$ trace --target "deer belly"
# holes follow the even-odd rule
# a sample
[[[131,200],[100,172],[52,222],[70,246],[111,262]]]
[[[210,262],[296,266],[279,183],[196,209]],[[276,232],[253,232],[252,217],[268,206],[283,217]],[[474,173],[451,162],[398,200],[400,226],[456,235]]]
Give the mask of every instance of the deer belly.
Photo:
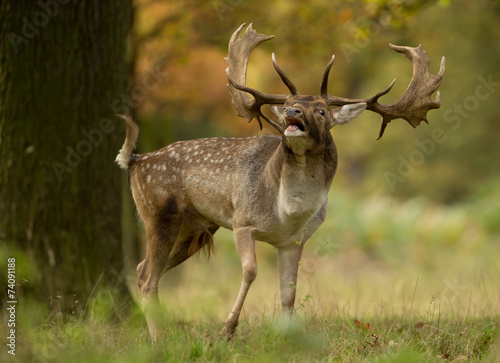
[[[226,190],[201,183],[196,183],[196,185],[191,185],[186,189],[189,200],[188,202],[195,208],[197,212],[210,221],[220,226],[227,228],[231,228],[233,221],[233,209],[230,197],[230,193]]]
[[[233,215],[232,210],[230,203],[223,198],[219,198],[215,200],[211,198],[193,200],[192,204],[198,213],[208,220],[216,224],[225,228],[230,228],[232,224]]]

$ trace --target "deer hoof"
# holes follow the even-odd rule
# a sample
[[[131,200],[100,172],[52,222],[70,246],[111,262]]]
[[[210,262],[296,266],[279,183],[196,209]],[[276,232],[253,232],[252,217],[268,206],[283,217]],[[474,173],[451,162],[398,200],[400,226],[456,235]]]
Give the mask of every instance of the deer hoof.
[[[231,340],[234,335],[236,328],[238,324],[238,321],[232,322],[225,321],[223,328],[220,333],[223,337],[225,337],[227,341]]]

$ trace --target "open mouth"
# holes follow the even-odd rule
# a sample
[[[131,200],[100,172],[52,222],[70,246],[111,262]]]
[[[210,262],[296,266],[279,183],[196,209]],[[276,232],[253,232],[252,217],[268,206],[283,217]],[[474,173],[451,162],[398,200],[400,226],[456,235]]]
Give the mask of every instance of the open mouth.
[[[305,130],[305,126],[301,120],[300,119],[292,118],[286,118],[285,121],[285,134],[291,136],[300,136],[306,134]]]

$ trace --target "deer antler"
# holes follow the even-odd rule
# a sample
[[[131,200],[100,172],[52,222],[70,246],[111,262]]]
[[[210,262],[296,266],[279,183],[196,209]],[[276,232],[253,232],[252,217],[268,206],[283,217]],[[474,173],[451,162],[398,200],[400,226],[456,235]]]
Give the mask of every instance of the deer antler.
[[[440,86],[445,69],[445,57],[442,57],[440,69],[437,75],[433,75],[429,73],[430,60],[420,44],[417,48],[412,47],[398,46],[389,44],[391,48],[404,55],[413,62],[413,76],[409,85],[400,100],[395,103],[388,105],[378,104],[378,98],[390,92],[395,82],[395,78],[388,87],[369,98],[363,100],[337,97],[327,93],[327,86],[328,74],[333,63],[334,57],[329,63],[325,71],[321,87],[321,97],[322,95],[330,106],[342,106],[348,104],[362,102],[366,102],[368,110],[378,113],[382,116],[382,123],[378,139],[381,138],[388,123],[393,120],[398,118],[402,118],[406,120],[414,127],[418,126],[422,120],[427,122],[427,112],[431,109],[435,109],[440,107],[440,94],[438,90],[435,102],[430,97],[439,86]]]
[[[284,131],[280,125],[263,114],[260,107],[265,104],[283,104],[291,96],[289,95],[274,95],[264,94],[256,90],[246,86],[246,75],[249,56],[255,47],[261,43],[275,37],[256,33],[250,24],[241,38],[239,36],[240,32],[246,24],[244,22],[233,34],[229,43],[226,72],[229,83],[228,85],[233,104],[237,111],[239,116],[244,118],[249,122],[254,118],[258,120],[261,130],[262,128],[261,117],[272,126],[276,128],[280,133]],[[277,64],[273,53],[272,59],[274,67],[277,72],[290,91],[291,95],[298,94],[297,89]],[[253,98],[247,94],[251,94]]]

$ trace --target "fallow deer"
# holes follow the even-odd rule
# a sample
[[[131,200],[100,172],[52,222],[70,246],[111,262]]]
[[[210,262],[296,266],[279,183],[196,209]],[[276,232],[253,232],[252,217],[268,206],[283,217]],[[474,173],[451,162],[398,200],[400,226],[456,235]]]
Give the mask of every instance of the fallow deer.
[[[221,226],[233,231],[235,245],[241,259],[243,279],[236,301],[224,324],[222,332],[229,336],[234,333],[246,295],[257,274],[255,240],[264,241],[277,248],[281,303],[284,315],[290,315],[293,311],[298,268],[304,244],[325,220],[328,194],[337,166],[337,151],[330,130],[333,126],[348,123],[366,109],[380,114],[382,118],[381,137],[388,122],[399,117],[405,119],[414,127],[427,118],[427,111],[440,107],[439,90],[434,101],[430,97],[441,83],[445,67],[443,57],[438,75],[429,73],[429,60],[421,46],[414,48],[389,45],[395,50],[403,54],[413,62],[413,78],[399,102],[389,105],[378,104],[379,97],[389,92],[395,82],[368,99],[339,98],[327,92],[328,75],[335,57],[328,63],[322,79],[319,96],[302,95],[277,64],[273,53],[272,61],[275,69],[291,93],[284,95],[265,94],[246,86],[246,73],[249,56],[256,46],[274,37],[256,33],[249,25],[243,37],[239,36],[244,24],[230,38],[226,69],[232,101],[239,115],[249,121],[256,117],[262,129],[261,118],[272,126],[281,134],[242,138],[210,138],[177,142],[151,153],[132,154],[139,135],[139,127],[126,116],[126,140],[116,159],[120,167],[128,171],[129,183],[137,209],[144,223],[147,242],[145,259],[137,266],[138,284],[143,297],[142,302],[152,339],[157,338],[160,327],[149,307],[158,300],[158,282],[162,274],[178,265],[203,248],[209,252],[213,245],[212,236]],[[274,121],[260,110],[264,104],[277,108],[278,120]]]

